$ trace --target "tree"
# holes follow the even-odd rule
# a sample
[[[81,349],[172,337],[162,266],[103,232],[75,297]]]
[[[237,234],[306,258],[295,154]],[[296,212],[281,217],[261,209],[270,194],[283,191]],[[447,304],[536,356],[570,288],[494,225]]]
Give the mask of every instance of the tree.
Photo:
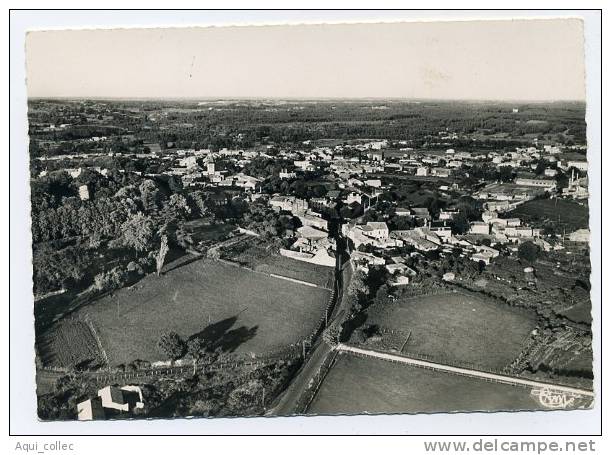
[[[168,243],[166,235],[163,235],[161,241],[160,248],[156,256],[156,263],[157,275],[159,276],[162,268],[164,264],[165,258],[169,250]]]
[[[160,353],[164,355],[171,360],[175,360],[183,356],[185,351],[185,343],[177,333],[173,331],[165,332],[160,336],[157,345],[157,347]]]
[[[147,251],[154,234],[152,219],[139,212],[133,215],[132,215],[122,224],[121,229],[123,233],[123,241],[126,246],[132,248],[138,252]]]
[[[528,241],[521,244],[518,248],[518,254],[519,258],[529,262],[534,262],[538,256],[540,251],[539,247],[532,242]]]
[[[462,234],[466,233],[469,229],[470,225],[467,217],[464,212],[459,212],[454,218],[452,222],[453,234]]]
[[[204,348],[204,344],[200,338],[193,338],[188,341],[186,346],[187,352],[191,357],[193,361],[193,375],[197,374],[196,373],[196,364],[198,360],[202,358]]]

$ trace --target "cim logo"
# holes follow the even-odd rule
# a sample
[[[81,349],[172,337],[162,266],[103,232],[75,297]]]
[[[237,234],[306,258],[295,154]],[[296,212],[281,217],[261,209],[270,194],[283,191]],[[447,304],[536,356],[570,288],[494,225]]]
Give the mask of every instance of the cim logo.
[[[573,405],[577,397],[574,394],[548,388],[540,388],[531,390],[531,396],[539,401],[542,406],[552,409],[565,409]]]

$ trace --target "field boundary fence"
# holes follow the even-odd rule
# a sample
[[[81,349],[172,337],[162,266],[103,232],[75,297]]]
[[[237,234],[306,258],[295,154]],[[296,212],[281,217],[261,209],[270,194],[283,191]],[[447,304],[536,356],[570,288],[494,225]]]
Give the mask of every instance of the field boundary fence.
[[[530,389],[538,387],[562,390],[570,390],[581,395],[594,396],[592,391],[564,385],[537,381],[517,376],[511,376],[499,371],[474,369],[463,366],[452,365],[433,360],[428,360],[426,355],[418,359],[418,355],[409,354],[387,353],[370,350],[369,352],[355,346],[348,345],[338,346],[338,350],[363,358],[374,358],[385,361],[402,365],[408,365],[407,361],[412,360],[428,362],[428,365],[417,363],[409,363],[409,365],[418,368],[435,371],[443,371],[444,373],[473,378],[487,382],[493,383],[497,383]],[[455,369],[469,370],[471,371],[456,371]],[[485,375],[493,375],[496,377],[490,377]],[[402,362],[401,358],[407,360]],[[438,366],[433,364],[438,362]]]
[[[84,323],[88,326],[95,340],[103,360],[106,366],[110,368],[110,365],[107,354],[100,339],[96,329],[88,314],[85,314],[82,319]]]

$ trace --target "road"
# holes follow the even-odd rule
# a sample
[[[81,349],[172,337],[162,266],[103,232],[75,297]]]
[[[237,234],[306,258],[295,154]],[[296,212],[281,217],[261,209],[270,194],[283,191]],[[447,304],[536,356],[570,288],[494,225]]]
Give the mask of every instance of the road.
[[[335,348],[340,351],[353,353],[383,360],[421,367],[457,374],[514,385],[519,385],[534,388],[540,388],[560,392],[591,397],[595,397],[593,391],[578,388],[525,379],[516,377],[484,372],[477,370],[452,366],[434,362],[411,358],[403,355],[398,355],[376,351],[363,349],[343,344],[340,344]]]
[[[302,394],[307,388],[320,369],[327,356],[333,352],[334,348],[330,346],[320,337],[315,343],[305,363],[297,373],[287,388],[280,397],[278,402],[273,408],[268,411],[268,415],[286,416],[295,414],[298,401]],[[351,278],[351,269],[348,269],[345,274],[343,271],[344,259],[346,259],[345,246],[345,240],[338,236],[338,251],[336,257],[336,268],[338,291],[337,300],[329,318],[328,324],[331,324],[343,311],[347,311],[343,297],[345,289]],[[347,277],[346,282],[344,282],[344,274]]]
[[[333,348],[321,339],[315,347],[307,361],[302,367],[281,396],[276,406],[268,412],[269,415],[282,416],[287,416],[294,415],[297,411],[296,407],[299,399],[319,370],[326,357],[333,352]]]

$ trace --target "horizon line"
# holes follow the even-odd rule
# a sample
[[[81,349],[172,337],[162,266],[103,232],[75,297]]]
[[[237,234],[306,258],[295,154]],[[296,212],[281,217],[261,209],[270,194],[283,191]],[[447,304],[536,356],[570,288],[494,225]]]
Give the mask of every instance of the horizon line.
[[[418,98],[396,97],[361,96],[351,97],[334,96],[320,97],[302,97],[258,96],[221,96],[217,97],[209,96],[194,97],[166,96],[153,96],[133,97],[111,96],[28,96],[26,100],[72,100],[76,101],[85,100],[110,101],[268,101],[371,101],[414,102],[486,102],[509,103],[558,103],[562,102],[573,103],[581,103],[585,104],[587,100],[583,99],[522,99],[462,98]]]

